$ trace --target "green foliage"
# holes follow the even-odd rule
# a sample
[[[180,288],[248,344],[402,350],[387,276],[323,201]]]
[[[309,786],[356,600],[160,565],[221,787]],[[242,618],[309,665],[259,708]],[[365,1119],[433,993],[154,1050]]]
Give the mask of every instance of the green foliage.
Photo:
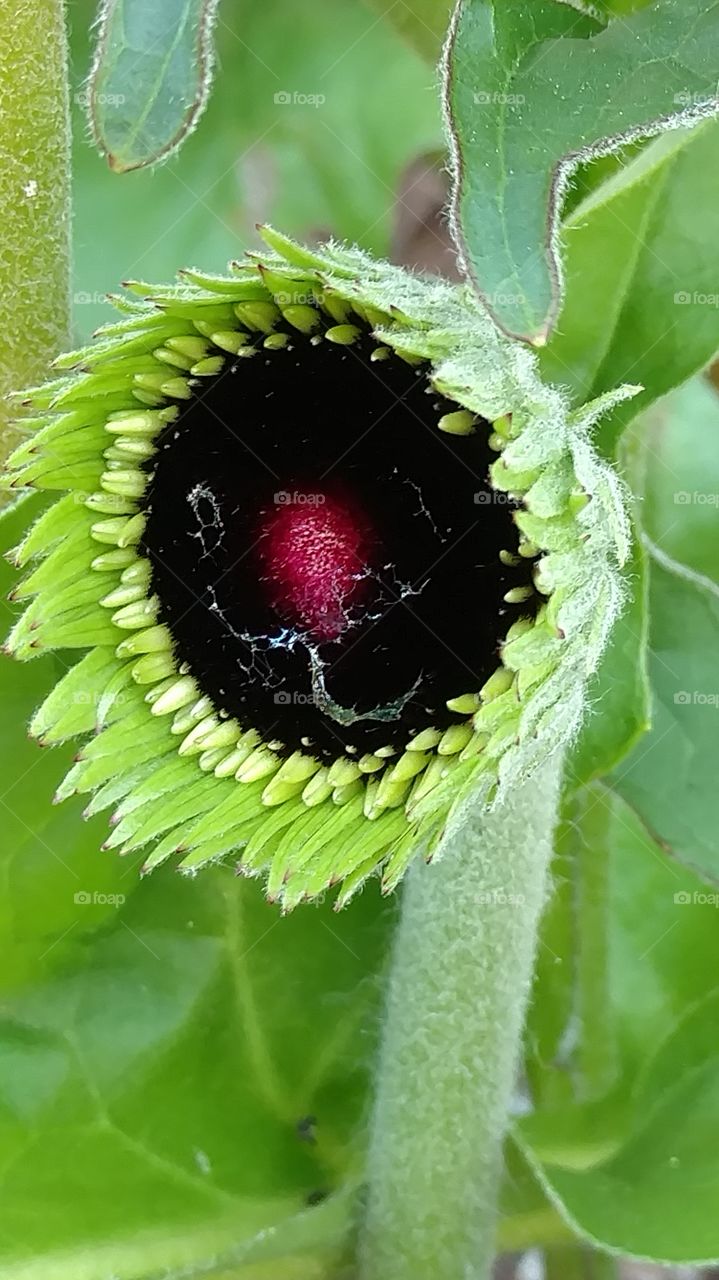
[[[205,115],[178,155],[153,170],[119,175],[106,169],[84,139],[84,86],[91,54],[88,38],[94,0],[78,0],[73,23],[73,97],[75,108],[75,326],[79,342],[108,315],[102,296],[127,278],[170,279],[181,262],[219,272],[250,243],[256,242],[255,222],[269,220],[302,239],[328,233],[357,242],[375,253],[387,253],[394,201],[404,167],[420,152],[437,146],[442,135],[433,74],[390,27],[376,21],[359,0],[343,0],[340,23],[335,0],[273,0],[272,5],[240,0],[221,9],[216,32],[218,75]]]
[[[719,433],[719,401],[710,385],[698,383],[681,390],[659,407],[650,420],[644,420],[634,470],[640,494],[643,474],[646,499],[639,507],[651,561],[650,610],[650,674],[654,707],[652,732],[615,773],[614,785],[670,850],[715,882],[719,877],[716,837],[719,812],[715,782],[719,697],[715,658],[719,636],[719,558],[717,554],[716,518],[719,501],[719,468],[716,444]]]
[[[602,791],[594,795],[574,836],[575,840],[588,840],[587,857],[608,860],[609,893],[605,904],[609,963],[604,1005],[593,1011],[614,1048],[617,1074],[609,1094],[578,1104],[566,1087],[571,1080],[581,1089],[581,1080],[574,1075],[572,1047],[558,1035],[543,1041],[544,1064],[533,1058],[533,1086],[541,1109],[518,1124],[515,1134],[545,1193],[573,1232],[605,1249],[670,1261],[715,1259],[719,1253],[715,1156],[719,1130],[719,1099],[716,1088],[716,975],[719,964],[716,898],[692,872],[669,862],[626,805]],[[548,1018],[545,998],[553,984],[546,965],[538,986],[534,1023]],[[544,945],[554,948],[558,937],[556,912],[545,921]],[[565,943],[554,953],[556,966],[572,965],[572,946]],[[562,896],[565,920],[573,918],[572,898]],[[592,828],[605,831],[602,846],[592,839]]]
[[[638,504],[626,608],[590,690],[591,714],[572,749],[527,1029],[525,1073],[535,1107],[508,1142],[499,1239],[502,1249],[572,1243],[674,1261],[718,1258],[716,980],[719,963],[716,767],[719,617],[719,404],[701,377],[653,404],[707,364],[719,347],[716,270],[718,123],[704,120],[581,169],[559,238],[566,290],[556,330],[539,357],[545,379],[567,387],[575,405],[627,381],[643,384],[639,398],[610,412],[598,440],[609,456],[619,445]],[[3,1012],[0,1022],[0,1142],[4,1151],[2,1274],[10,1280],[143,1280],[204,1274],[223,1280],[336,1280],[343,1270],[364,1162],[363,1144],[385,963],[396,911],[371,890],[338,917],[322,905],[282,918],[262,902],[257,888],[218,866],[189,883],[166,868],[140,881],[136,860],[98,851],[107,826],[97,818],[83,825],[75,799],[55,809],[48,800],[71,760],[67,748],[41,752],[25,738],[28,719],[70,661],[62,652],[21,666],[0,658]],[[217,22],[219,78],[202,123],[177,156],[151,173],[110,173],[82,137],[92,2],[73,4],[76,212],[76,329],[82,337],[102,318],[101,295],[126,276],[169,277],[183,260],[217,272],[252,239],[254,221],[269,217],[299,237],[330,231],[384,254],[390,242],[394,196],[403,167],[441,137],[433,72],[410,47],[433,60],[439,47],[444,0],[410,6],[375,0],[337,0],[237,0]],[[667,0],[611,0],[598,20],[552,0],[526,3],[465,3],[454,47],[452,103],[465,172],[459,203],[466,252],[500,322],[524,335],[541,332],[559,299],[546,266],[546,214],[553,173],[570,148],[687,107],[700,109],[716,84],[716,8]],[[133,77],[150,69],[151,54],[128,75],[124,35],[95,83],[98,131],[122,169],[144,157],[128,137],[145,111],[149,159],[161,152],[198,100],[189,44],[177,96]],[[16,543],[28,507],[4,516],[4,545]],[[601,1085],[592,1080],[591,1049],[603,1035]],[[87,717],[79,685],[66,716]],[[145,4],[138,20],[153,22],[161,9]],[[586,883],[599,888],[588,912]]]
[[[717,513],[719,506],[719,399],[709,380],[695,379],[658,405],[652,414],[632,426],[626,437],[626,447],[631,459],[633,483],[640,500],[637,505],[644,531],[655,547],[688,569],[719,584],[719,540],[717,536]]]
[[[40,659],[20,670],[3,656],[0,671],[4,714],[0,753],[3,781],[2,1017],[0,1021],[0,1141],[12,1174],[3,1183],[2,1275],[75,1280],[80,1249],[85,1280],[145,1277],[221,1259],[281,1259],[287,1276],[319,1276],[338,1255],[347,1226],[344,1201],[308,1209],[307,1204],[339,1189],[355,1176],[383,965],[394,909],[373,891],[338,917],[328,905],[282,917],[265,903],[256,885],[217,867],[194,882],[167,871],[140,882],[136,863],[97,853],[103,823],[81,824],[77,804],[56,811],[46,802],[64,767],[60,752],[30,754],[23,725],[55,675],[53,659]],[[14,543],[28,513],[15,509],[2,521],[3,549]]]
[[[507,332],[542,343],[554,327],[562,296],[562,265],[556,241],[566,181],[582,159],[618,148],[631,139],[716,110],[718,18],[716,9],[700,0],[659,0],[603,28],[597,19],[575,7],[549,0],[527,6],[524,0],[462,0],[458,7],[448,58],[447,104],[451,125],[455,187],[452,211],[468,273],[497,322]]]
[[[659,138],[596,187],[569,215],[562,230],[567,262],[567,290],[560,328],[539,356],[543,376],[567,387],[576,400],[602,392],[624,378],[636,378],[644,387],[632,404],[647,406],[707,363],[719,346],[719,309],[714,288],[714,250],[717,228],[713,225],[708,188],[718,156],[719,124],[712,121]],[[671,403],[681,406],[658,417],[638,419],[634,431],[652,465],[635,468],[634,487],[641,491],[644,470],[648,487],[637,513],[639,534],[657,520],[670,538],[664,549],[701,573],[717,575],[711,492],[719,486],[706,480],[716,469],[716,424],[712,411],[715,399],[711,390],[698,382]],[[627,573],[628,601],[589,693],[592,710],[567,765],[570,785],[611,772],[649,726],[650,710],[646,667],[648,626],[646,552],[638,545]],[[628,404],[612,409],[598,430],[598,442],[611,455],[634,411]],[[688,514],[680,509],[683,490],[694,494]],[[657,678],[667,671],[655,660]],[[668,413],[674,428],[662,429]],[[673,771],[667,746],[667,772]],[[634,781],[642,785],[631,764]]]
[[[517,1138],[542,1190],[571,1231],[598,1247],[671,1262],[713,1260],[719,1255],[715,1158],[719,1121],[716,1087],[716,975],[719,969],[716,878],[716,655],[719,634],[717,538],[719,400],[709,382],[697,378],[634,422],[625,445],[629,475],[637,495],[638,530],[648,553],[649,676],[652,698],[652,728],[609,774],[614,792],[581,791],[583,810],[569,809],[555,858],[555,894],[544,921],[533,1005],[529,1020],[527,1072],[540,1110],[520,1125]],[[578,903],[578,877],[586,865],[606,865],[606,894],[599,904],[604,917],[605,975],[596,992],[588,1032],[608,1047],[615,1066],[608,1093],[583,1103],[587,1081],[579,1068],[584,1032],[575,1050],[565,1034],[576,1011],[577,980],[597,942]],[[585,729],[589,764],[608,730],[600,705]],[[626,669],[615,667],[616,693],[636,668],[636,653],[628,652]],[[608,721],[616,727],[617,703]]]
[[[707,121],[689,130],[676,130],[655,140],[574,208],[563,226],[562,241],[566,264],[566,293],[557,331],[539,357],[544,377],[567,386],[577,401],[598,394],[628,378],[644,387],[631,408],[617,407],[602,425],[599,441],[609,453],[613,451],[622,429],[637,411],[671,390],[708,362],[719,347],[719,311],[715,259],[719,220],[712,182],[719,162],[719,121]]]

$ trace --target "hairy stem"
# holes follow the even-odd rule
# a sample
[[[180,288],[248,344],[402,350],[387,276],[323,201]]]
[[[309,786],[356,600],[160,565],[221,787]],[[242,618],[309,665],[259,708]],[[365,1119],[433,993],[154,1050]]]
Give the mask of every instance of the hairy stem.
[[[14,433],[8,422],[15,414],[7,404],[7,394],[45,376],[49,361],[68,340],[70,295],[70,145],[64,0],[0,0],[0,209],[0,335],[0,465],[12,446]]]
[[[501,1174],[501,1149],[515,1080],[526,1005],[531,982],[539,917],[547,890],[547,874],[557,810],[561,760],[556,756],[489,814],[476,799],[445,842],[441,858],[428,867],[419,861],[408,875],[392,968],[370,1146],[367,1211],[361,1244],[361,1280],[479,1280],[489,1274],[494,1247],[496,1207]]]

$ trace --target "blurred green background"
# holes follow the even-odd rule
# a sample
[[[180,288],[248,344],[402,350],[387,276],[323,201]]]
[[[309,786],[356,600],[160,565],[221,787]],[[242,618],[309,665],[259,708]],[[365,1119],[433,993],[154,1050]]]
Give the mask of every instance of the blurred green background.
[[[75,327],[81,340],[108,315],[102,296],[126,278],[168,280],[183,265],[219,270],[257,240],[255,224],[265,219],[300,237],[333,234],[385,255],[389,248],[396,193],[404,169],[418,153],[440,146],[441,124],[435,71],[361,0],[231,0],[219,9],[215,87],[207,110],[181,152],[153,170],[119,175],[111,172],[90,143],[83,110],[84,85],[91,62],[90,33],[95,5],[87,0],[71,0],[72,84],[75,149]]]

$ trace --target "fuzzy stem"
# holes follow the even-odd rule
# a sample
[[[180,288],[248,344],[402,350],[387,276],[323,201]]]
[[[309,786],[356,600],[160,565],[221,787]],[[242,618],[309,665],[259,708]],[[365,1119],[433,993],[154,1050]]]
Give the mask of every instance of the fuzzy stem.
[[[531,983],[539,917],[544,902],[558,800],[561,760],[556,756],[489,814],[476,798],[446,840],[441,859],[428,866],[419,861],[408,876],[393,960],[369,1154],[367,1211],[361,1244],[361,1280],[480,1280],[489,1274],[494,1247],[496,1209],[501,1173],[501,1148],[515,1081],[526,1005]]]
[[[46,376],[49,362],[68,340],[70,308],[70,140],[64,0],[0,0],[0,206],[3,212],[0,231],[0,465],[13,445],[14,429],[8,424],[18,411],[9,409],[7,394]]]

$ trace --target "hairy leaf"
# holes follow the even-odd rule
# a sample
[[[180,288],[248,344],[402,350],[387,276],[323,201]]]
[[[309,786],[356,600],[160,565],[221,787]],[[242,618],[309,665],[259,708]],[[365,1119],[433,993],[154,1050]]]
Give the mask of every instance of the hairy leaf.
[[[111,168],[121,173],[156,163],[179,147],[197,122],[209,95],[212,65],[212,31],[218,0],[182,0],[179,6],[169,0],[104,0],[100,18],[96,56],[88,88],[89,117],[96,144],[106,156]]]
[[[702,0],[660,0],[623,18],[613,18],[605,29],[589,12],[554,0],[541,0],[529,7],[521,0],[461,0],[456,10],[446,61],[446,98],[454,160],[453,220],[467,271],[498,324],[510,334],[543,344],[555,323],[563,291],[562,267],[558,244],[558,224],[568,179],[581,161],[624,145],[627,141],[716,111],[718,10]]]

